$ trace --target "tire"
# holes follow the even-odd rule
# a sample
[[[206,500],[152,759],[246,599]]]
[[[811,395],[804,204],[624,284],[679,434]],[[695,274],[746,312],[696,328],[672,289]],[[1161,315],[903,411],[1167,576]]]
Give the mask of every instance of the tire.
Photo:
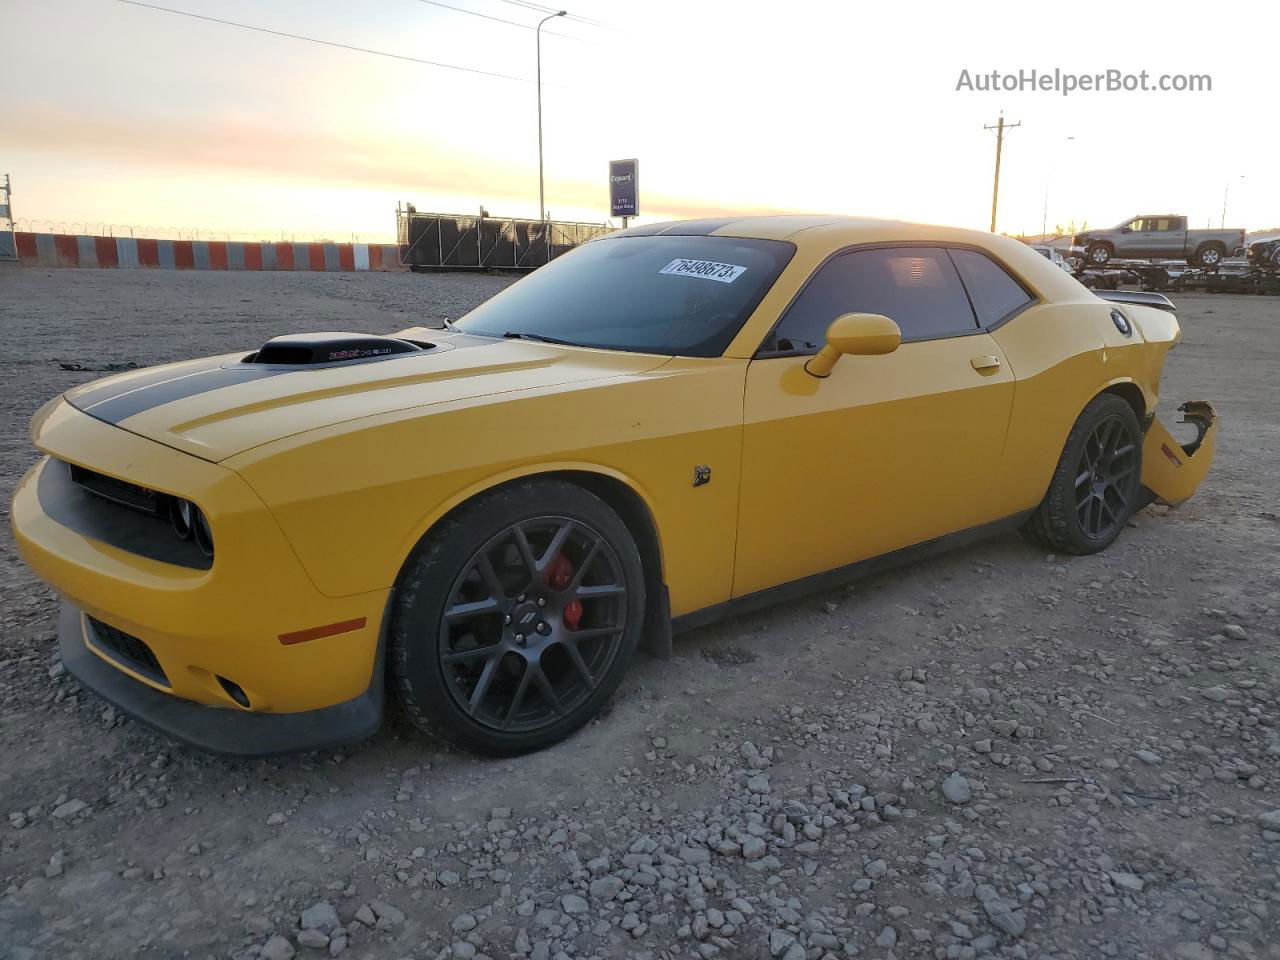
[[[1225,252],[1221,245],[1211,243],[1203,245],[1197,249],[1195,256],[1196,262],[1202,266],[1211,269],[1217,267],[1221,262],[1225,254]]]
[[[1138,419],[1132,407],[1118,395],[1104,393],[1094,398],[1080,414],[1068,437],[1044,498],[1022,529],[1035,541],[1057,552],[1078,555],[1094,554],[1107,548],[1120,534],[1131,515],[1142,505],[1141,470],[1142,436]]]
[[[1106,265],[1112,257],[1113,252],[1109,244],[1101,243],[1097,243],[1089,246],[1086,251],[1086,258],[1089,265],[1098,267]]]
[[[509,756],[544,748],[567,737],[598,714],[622,680],[642,635],[646,590],[640,554],[626,525],[604,501],[582,488],[559,479],[521,481],[482,495],[455,511],[417,545],[397,580],[387,649],[393,690],[410,720],[417,728],[465,750],[492,756]]]

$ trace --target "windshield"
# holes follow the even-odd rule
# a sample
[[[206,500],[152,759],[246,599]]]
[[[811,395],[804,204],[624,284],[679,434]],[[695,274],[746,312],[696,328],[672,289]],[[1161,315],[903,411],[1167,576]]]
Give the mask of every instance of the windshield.
[[[791,244],[779,241],[723,237],[666,235],[607,238],[586,243],[531,273],[463,317],[455,326],[470,334],[498,337],[518,335],[568,344],[658,354],[708,357],[720,356],[795,252]]]

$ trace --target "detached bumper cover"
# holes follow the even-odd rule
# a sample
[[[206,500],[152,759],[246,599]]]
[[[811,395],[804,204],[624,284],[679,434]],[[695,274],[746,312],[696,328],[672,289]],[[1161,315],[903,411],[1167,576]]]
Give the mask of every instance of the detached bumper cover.
[[[1144,440],[1141,478],[1142,484],[1153,498],[1170,505],[1179,504],[1192,496],[1203,481],[1212,463],[1215,451],[1217,426],[1216,413],[1207,401],[1189,401],[1178,408],[1183,415],[1181,422],[1196,425],[1197,437],[1189,443],[1179,443],[1158,419],[1152,419]]]
[[[161,692],[109,664],[89,648],[86,632],[89,628],[83,613],[69,602],[64,602],[59,621],[59,648],[64,666],[77,680],[131,716],[195,748],[219,754],[243,757],[260,757],[327,748],[363,740],[380,728],[383,712],[384,688],[380,669],[376,670],[368,690],[359,697],[329,707],[296,713],[268,713],[207,706]]]

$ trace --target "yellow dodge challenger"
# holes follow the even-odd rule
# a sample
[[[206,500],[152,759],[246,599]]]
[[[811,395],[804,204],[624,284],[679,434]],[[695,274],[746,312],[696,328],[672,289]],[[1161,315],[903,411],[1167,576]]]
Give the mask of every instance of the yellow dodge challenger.
[[[1188,438],[1180,443],[1154,415],[1163,360],[1180,337],[1171,302],[1157,294],[1094,294],[1024,244],[984,232],[816,215],[686,221],[637,227],[589,242],[524,278],[445,329],[410,328],[390,337],[337,333],[277,337],[256,350],[128,372],[69,390],[36,413],[30,436],[45,456],[17,486],[11,523],[26,562],[65,597],[59,643],[66,669],[123,710],[201,748],[246,756],[316,748],[361,739],[378,729],[389,689],[416,725],[466,749],[499,756],[548,746],[587,722],[617,687],[637,648],[667,656],[673,632],[846,579],[1014,524],[1055,552],[1084,555],[1107,548],[1146,502],[1186,500],[1207,474],[1217,429],[1208,403],[1184,403]]]

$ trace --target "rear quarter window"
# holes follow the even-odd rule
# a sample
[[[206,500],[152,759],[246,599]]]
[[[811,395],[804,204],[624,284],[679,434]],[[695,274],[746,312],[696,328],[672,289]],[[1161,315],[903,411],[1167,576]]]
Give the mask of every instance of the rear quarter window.
[[[1000,323],[1034,302],[1035,298],[999,264],[984,254],[972,250],[952,249],[950,253],[971,300],[980,326],[987,327]]]

